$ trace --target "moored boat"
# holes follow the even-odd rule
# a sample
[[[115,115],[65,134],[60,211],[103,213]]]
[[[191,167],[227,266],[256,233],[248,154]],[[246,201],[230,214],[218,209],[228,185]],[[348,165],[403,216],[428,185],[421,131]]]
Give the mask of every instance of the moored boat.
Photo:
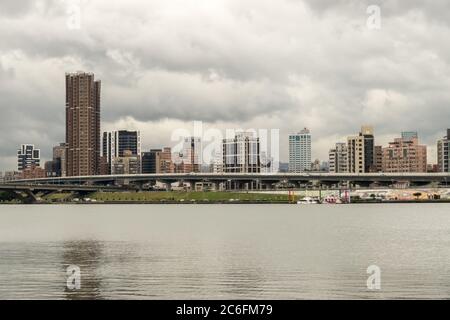
[[[309,197],[305,197],[297,201],[297,204],[318,204],[321,203],[317,200],[313,198]]]

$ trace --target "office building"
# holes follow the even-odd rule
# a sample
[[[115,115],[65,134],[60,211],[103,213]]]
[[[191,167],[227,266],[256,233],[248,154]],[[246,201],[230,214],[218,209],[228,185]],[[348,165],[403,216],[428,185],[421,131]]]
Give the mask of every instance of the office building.
[[[141,172],[144,174],[153,174],[157,173],[158,163],[160,155],[162,151],[161,149],[151,149],[150,151],[146,152],[142,152],[141,157]]]
[[[450,172],[449,158],[450,142],[450,129],[447,129],[447,135],[442,139],[438,140],[437,145],[437,151],[438,171],[441,172]]]
[[[167,147],[161,149],[152,149],[148,152],[143,152],[141,158],[141,163],[142,173],[150,174],[153,173],[174,173],[174,165],[171,158],[172,158],[171,148]]]
[[[117,131],[105,132],[104,131],[102,139],[102,156],[105,160],[107,164],[109,173],[111,172],[114,165],[114,159],[117,158],[124,157],[125,151],[130,151],[132,155],[139,156],[141,155],[141,140],[139,131],[134,131],[121,130]]]
[[[78,176],[95,175],[99,173],[100,157],[100,101],[101,81],[94,81],[94,74],[82,72],[75,73],[66,73],[66,137],[67,151],[66,155],[67,167],[66,176]]]
[[[260,148],[260,142],[258,137],[255,137],[253,133],[247,132],[237,132],[234,138],[227,139],[223,139],[223,171],[227,173],[261,173]]]
[[[289,172],[296,173],[307,171],[311,170],[311,135],[309,129],[305,128],[303,130],[296,134],[289,135]]]

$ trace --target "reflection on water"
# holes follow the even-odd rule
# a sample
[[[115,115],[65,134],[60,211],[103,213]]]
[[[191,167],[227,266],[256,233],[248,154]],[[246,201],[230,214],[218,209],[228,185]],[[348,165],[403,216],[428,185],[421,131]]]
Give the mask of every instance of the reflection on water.
[[[63,274],[69,266],[74,265],[79,266],[81,273],[81,284],[80,289],[76,289],[70,290],[65,283],[61,283],[66,299],[101,299],[101,277],[97,274],[101,263],[102,248],[102,244],[96,241],[88,240],[84,240],[80,241],[67,241],[63,243],[62,262]]]
[[[330,298],[334,299],[415,298],[450,298],[450,206],[443,204],[424,204],[420,205],[362,205],[340,206],[246,205],[204,205],[198,206],[146,205],[124,206],[119,205],[67,206],[0,206],[0,298],[7,299],[196,299],[271,299]],[[370,292],[366,286],[366,268],[373,264],[380,266],[382,273],[382,290]],[[81,270],[81,290],[69,290],[66,286],[66,267],[77,264]]]

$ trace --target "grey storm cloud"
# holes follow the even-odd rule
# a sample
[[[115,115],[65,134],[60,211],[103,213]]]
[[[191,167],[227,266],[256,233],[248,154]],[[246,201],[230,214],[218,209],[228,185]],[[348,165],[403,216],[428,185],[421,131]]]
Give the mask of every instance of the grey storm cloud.
[[[34,0],[19,0],[15,1],[4,1],[0,2],[0,15],[8,16],[12,16],[13,17],[22,15],[27,13],[32,9],[33,1]]]
[[[102,82],[102,115],[104,126],[110,128],[123,123],[158,127],[170,118],[177,124],[199,120],[218,126],[281,128],[282,160],[286,158],[286,135],[309,126],[313,134],[313,154],[325,160],[328,148],[347,135],[357,133],[361,124],[372,124],[381,143],[385,143],[404,130],[418,130],[422,141],[432,147],[450,124],[450,41],[450,1],[388,0],[371,1],[341,0],[214,0],[185,1],[181,0],[122,1],[114,0],[6,0],[0,3],[0,170],[13,169],[16,149],[22,143],[33,143],[42,149],[44,157],[50,158],[52,146],[64,140],[64,73],[79,70],[92,71]],[[379,5],[381,10],[381,28],[375,31],[366,27],[368,5]],[[70,28],[69,22],[79,4],[81,28]],[[147,139],[162,145],[161,137],[148,129],[158,140]]]

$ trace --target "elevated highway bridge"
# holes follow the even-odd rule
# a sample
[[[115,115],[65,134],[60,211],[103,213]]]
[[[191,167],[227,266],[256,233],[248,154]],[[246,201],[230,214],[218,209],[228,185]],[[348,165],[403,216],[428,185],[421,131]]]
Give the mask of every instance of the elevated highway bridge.
[[[136,174],[114,175],[101,175],[34,179],[13,181],[8,184],[13,185],[48,186],[55,185],[64,186],[71,185],[77,188],[90,186],[98,190],[106,186],[110,187],[117,186],[141,186],[144,184],[154,184],[158,182],[169,186],[174,183],[179,182],[185,182],[193,184],[199,182],[205,183],[233,185],[238,188],[250,185],[257,188],[271,188],[272,185],[281,184],[290,185],[294,187],[312,183],[324,185],[340,185],[349,184],[365,186],[372,184],[378,184],[386,186],[406,182],[412,185],[434,184],[442,186],[447,186],[450,181],[450,173],[365,173],[361,174],[345,173],[276,173],[272,174],[250,173],[172,173],[170,174]]]

